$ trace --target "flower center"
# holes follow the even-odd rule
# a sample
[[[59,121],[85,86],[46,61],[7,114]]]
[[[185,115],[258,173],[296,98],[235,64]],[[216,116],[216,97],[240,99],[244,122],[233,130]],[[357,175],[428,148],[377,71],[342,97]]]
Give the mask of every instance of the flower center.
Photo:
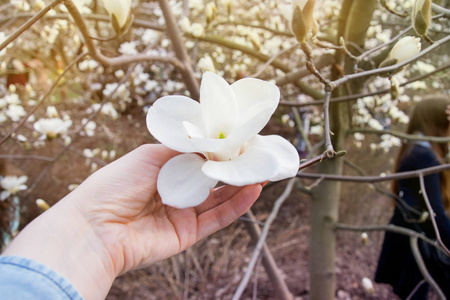
[[[225,139],[226,137],[224,133],[223,132],[222,130],[219,134],[218,138],[221,139]]]

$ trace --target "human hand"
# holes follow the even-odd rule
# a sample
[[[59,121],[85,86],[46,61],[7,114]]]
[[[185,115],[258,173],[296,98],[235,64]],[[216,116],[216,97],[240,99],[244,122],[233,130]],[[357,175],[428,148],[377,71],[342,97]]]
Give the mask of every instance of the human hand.
[[[258,197],[262,188],[260,184],[243,187],[225,186],[213,190],[205,202],[195,208],[177,209],[163,205],[156,189],[156,183],[158,172],[165,162],[178,154],[162,145],[144,145],[96,172],[71,193],[23,230],[3,254],[25,256],[42,262],[69,279],[86,299],[92,299],[105,297],[115,277],[130,270],[147,266],[181,252],[203,238],[227,225],[246,212]]]
[[[117,161],[95,173],[78,188],[74,192],[75,201],[82,214],[88,221],[97,235],[103,242],[114,263],[116,275],[165,259],[186,249],[201,239],[226,226],[247,211],[257,198],[261,190],[261,184],[244,187],[225,186],[214,190],[206,201],[197,207],[185,209],[179,209],[163,205],[156,188],[157,175],[163,164],[178,153],[161,145],[146,145],[140,147]]]

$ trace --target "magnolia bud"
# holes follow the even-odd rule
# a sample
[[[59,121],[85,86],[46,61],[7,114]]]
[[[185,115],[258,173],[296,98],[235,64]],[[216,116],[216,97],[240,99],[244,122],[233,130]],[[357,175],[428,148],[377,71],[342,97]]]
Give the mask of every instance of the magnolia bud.
[[[363,287],[368,293],[373,294],[374,292],[374,287],[372,282],[369,278],[365,277],[362,280],[362,285]]]
[[[315,0],[293,0],[292,5],[293,12],[291,25],[291,29],[294,35],[299,43],[304,43],[311,37],[311,33],[315,22],[313,16]]]
[[[407,60],[416,55],[420,52],[421,48],[420,38],[410,36],[406,36],[398,41],[391,50],[387,57],[380,65],[380,67],[385,67],[401,63]]]
[[[112,25],[116,33],[118,34],[122,33],[127,30],[130,25],[131,25],[132,19],[130,12],[131,10],[131,0],[103,0],[104,6],[110,16]]]
[[[50,206],[45,200],[41,199],[37,199],[36,202],[36,204],[41,211],[42,212],[44,212],[50,208]]]
[[[391,81],[390,93],[392,100],[396,100],[398,97],[400,92],[399,91],[399,86],[398,81],[392,78]]]
[[[216,5],[212,2],[208,3],[207,3],[205,7],[205,13],[207,24],[211,23],[214,19],[216,14],[216,9],[217,11]]]
[[[431,0],[415,0],[413,11],[412,20],[412,25],[419,36],[427,37],[428,28],[431,22]]]
[[[361,233],[361,240],[364,245],[367,245],[368,243],[368,234],[366,232],[362,232],[364,233]]]

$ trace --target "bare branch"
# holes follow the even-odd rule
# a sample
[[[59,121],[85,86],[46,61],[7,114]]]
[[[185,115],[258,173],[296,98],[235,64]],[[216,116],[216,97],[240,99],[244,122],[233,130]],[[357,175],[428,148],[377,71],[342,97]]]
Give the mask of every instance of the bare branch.
[[[25,160],[36,160],[49,161],[49,162],[53,161],[53,158],[51,157],[42,156],[30,155],[0,155],[0,159],[9,159],[14,160],[12,159]]]
[[[398,70],[403,67],[417,60],[436,49],[441,46],[450,41],[450,36],[447,36],[436,42],[434,44],[422,51],[418,54],[411,58],[406,60],[401,63],[386,67],[375,69],[353,74],[346,75],[341,78],[334,81],[331,83],[336,87],[352,80],[381,74],[386,73],[391,73]]]
[[[293,297],[281,275],[279,270],[269,248],[265,242],[262,249],[262,262],[267,273],[277,291],[279,299],[286,300],[292,300]],[[244,223],[246,228],[255,244],[255,246],[260,239],[261,235],[261,231],[259,227],[258,222],[251,210],[249,210],[246,214],[248,221]]]
[[[177,59],[177,58],[165,56],[153,56],[144,54],[130,55],[124,55],[117,57],[111,58],[105,56],[99,52],[89,32],[89,30],[82,16],[72,1],[73,0],[64,0],[64,3],[71,16],[72,16],[79,30],[83,37],[91,57],[99,62],[105,66],[121,66],[136,62],[149,62],[154,61],[167,63],[171,63],[176,67],[182,72],[183,72],[185,68],[184,64]]]
[[[341,230],[361,232],[380,231],[386,231],[401,234],[410,237],[414,237],[418,238],[439,249],[442,249],[436,241],[429,238],[423,234],[408,228],[403,227],[392,224],[384,225],[353,225],[340,223],[336,223],[333,230]]]
[[[322,178],[325,180],[329,180],[349,182],[377,182],[395,180],[417,177],[421,174],[426,175],[440,172],[446,170],[450,170],[450,164],[445,164],[437,166],[422,169],[414,171],[402,172],[384,176],[354,176],[338,175],[328,174],[306,173],[298,173],[296,177],[315,179]],[[308,164],[311,165],[321,159],[316,157],[314,162]]]
[[[167,0],[158,0],[159,4],[164,16],[167,28],[167,32],[172,42],[175,53],[178,59],[180,60],[184,67],[184,70],[181,70],[182,75],[186,86],[190,92],[192,98],[199,99],[199,83],[195,77],[191,64],[190,58],[185,47],[181,34],[176,23],[176,21],[172,13],[171,9]]]
[[[289,180],[284,191],[280,196],[275,202],[272,210],[269,216],[266,221],[264,226],[259,240],[255,247],[253,254],[243,278],[234,294],[232,299],[236,300],[240,299],[247,286],[251,276],[251,274],[257,261],[262,249],[269,231],[270,227],[272,223],[275,219],[281,206],[288,197],[292,190],[296,180],[296,177]]]
[[[438,295],[439,299],[443,300],[447,299],[446,298],[444,294],[438,285],[429,273],[426,267],[420,252],[418,245],[418,238],[414,236],[410,236],[410,246],[414,257],[418,267],[422,274],[424,278],[436,292]]]
[[[438,242],[444,250],[445,253],[450,256],[450,252],[442,241],[438,226],[437,225],[435,218],[435,214],[432,207],[429,199],[427,193],[424,180],[424,176],[421,172],[419,175],[420,187],[423,197],[424,200],[431,220],[436,237],[436,238]]]
[[[450,9],[444,8],[434,3],[431,3],[432,7],[431,5],[433,11],[444,15],[446,18],[450,18]]]
[[[83,57],[87,55],[86,51],[85,53],[82,53],[75,58],[64,70],[57,78],[53,84],[47,92],[37,103],[17,125],[5,136],[0,140],[0,146],[14,134],[18,129],[24,125],[26,121],[37,109],[39,107],[43,104],[52,93],[53,91],[57,86],[60,81],[73,66],[80,61]]]
[[[373,92],[369,92],[339,97],[331,98],[329,103],[335,103],[340,102],[349,101],[365,97],[372,96],[389,93],[391,89],[387,88],[387,89],[378,90]],[[416,81],[421,80],[430,76],[434,74],[442,71],[450,67],[450,64],[447,64],[430,72],[425,74],[416,76],[404,82],[399,84],[399,86],[405,86]],[[279,105],[282,106],[301,107],[305,106],[318,105],[322,105],[324,102],[324,100],[317,100],[301,103],[292,103],[285,101],[281,101]],[[305,69],[307,73],[306,66],[305,68]],[[277,84],[278,86],[278,81]]]
[[[408,134],[392,130],[378,130],[370,128],[353,128],[348,131],[350,133],[360,132],[361,133],[369,133],[381,135],[386,134],[397,137],[402,139],[416,141],[426,141],[438,143],[446,143],[450,142],[450,137],[444,137],[428,136],[418,135]]]
[[[46,13],[54,7],[62,2],[64,0],[55,0],[49,4],[42,9],[30,19],[26,22],[17,30],[7,38],[0,45],[0,51],[3,49],[14,40],[30,27],[37,21],[43,17]]]

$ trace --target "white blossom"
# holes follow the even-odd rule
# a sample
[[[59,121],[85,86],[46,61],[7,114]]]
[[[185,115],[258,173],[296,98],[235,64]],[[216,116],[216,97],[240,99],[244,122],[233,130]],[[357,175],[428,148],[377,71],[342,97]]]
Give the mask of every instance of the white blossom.
[[[42,138],[52,139],[59,135],[63,136],[67,134],[67,130],[72,124],[72,120],[63,120],[59,118],[41,118],[33,124],[33,128],[38,132],[42,134]]]
[[[2,189],[0,196],[0,200],[3,201],[5,200],[12,195],[16,195],[19,191],[25,190],[28,188],[25,184],[28,178],[27,176],[19,176],[21,177],[13,176],[6,176],[4,177],[0,177],[0,185]]]
[[[295,176],[298,170],[299,162],[298,153],[291,143],[279,136],[262,136],[257,134],[267,123],[278,105],[280,94],[278,88],[273,84],[253,78],[247,78],[237,81],[230,86],[224,79],[212,72],[206,72],[203,76],[200,88],[200,103],[184,96],[166,96],[156,101],[147,113],[147,126],[150,132],[155,138],[168,147],[184,153],[169,160],[162,168],[158,176],[157,186],[163,203],[180,208],[196,206],[204,201],[218,181],[233,185],[242,186],[270,180],[275,181]],[[175,181],[177,188],[173,188]]]

